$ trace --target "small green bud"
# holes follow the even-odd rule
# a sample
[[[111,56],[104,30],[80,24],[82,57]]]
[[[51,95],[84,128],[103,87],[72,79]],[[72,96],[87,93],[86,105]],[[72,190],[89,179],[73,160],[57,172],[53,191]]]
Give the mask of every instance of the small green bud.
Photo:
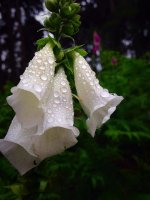
[[[60,9],[58,7],[59,3],[59,0],[46,0],[45,3],[46,8],[50,11],[52,12],[56,12]]]
[[[71,23],[67,23],[69,24],[64,25],[63,30],[62,32],[67,35],[71,36],[74,35],[74,27]]]
[[[61,10],[61,15],[64,17],[71,17],[78,13],[80,10],[80,5],[77,3],[71,3],[73,4],[63,6]]]

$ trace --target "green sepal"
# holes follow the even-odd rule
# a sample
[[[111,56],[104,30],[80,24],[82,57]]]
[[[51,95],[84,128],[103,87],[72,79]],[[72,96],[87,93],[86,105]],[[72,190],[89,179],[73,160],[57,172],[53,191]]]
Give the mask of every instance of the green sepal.
[[[50,44],[53,49],[56,45],[58,48],[61,48],[61,46],[59,42],[58,42],[53,38],[49,35],[48,37],[40,39],[36,41],[37,47],[38,50],[42,49],[47,43],[51,43]]]
[[[79,48],[75,50],[77,52],[82,56],[84,57],[85,56],[88,54],[87,51],[83,50],[85,49]]]
[[[47,43],[51,43],[49,39],[49,37],[45,37],[47,38],[43,38],[36,41],[37,46],[37,50],[39,50],[43,48]]]
[[[64,57],[64,53],[62,49],[57,46],[55,46],[53,50],[54,52],[54,54],[56,58],[56,63],[58,63],[63,60]]]
[[[76,51],[82,47],[84,46],[82,45],[78,45],[80,46],[76,46],[68,48],[65,50],[64,49],[65,54],[72,53],[70,52]]]

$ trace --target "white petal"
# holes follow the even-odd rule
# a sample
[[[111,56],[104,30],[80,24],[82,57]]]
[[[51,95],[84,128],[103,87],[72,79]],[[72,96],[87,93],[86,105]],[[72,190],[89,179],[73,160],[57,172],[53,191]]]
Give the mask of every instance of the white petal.
[[[74,117],[73,108],[72,97],[69,84],[66,78],[66,76],[63,69],[60,69],[54,79],[54,86],[53,91],[50,96],[47,104],[45,108],[45,112],[44,123],[40,126],[39,127],[38,133],[34,138],[35,144],[34,142],[34,147],[36,154],[40,157],[38,158],[43,159],[49,156],[55,155],[62,152],[67,148],[71,147],[77,143],[76,137],[79,135],[79,130],[74,127],[73,126],[73,115]]]
[[[38,124],[43,114],[43,109],[41,105],[41,100],[45,98],[46,94],[47,91],[49,92],[50,90],[50,86],[47,90],[47,86],[50,85],[53,81],[54,72],[55,66],[56,65],[54,55],[52,50],[49,44],[47,44],[43,49],[36,53],[34,57],[30,62],[24,73],[21,77],[21,79],[18,85],[12,89],[12,95],[7,98],[9,105],[11,105],[14,110],[19,121],[24,128],[29,128],[33,127]]]
[[[96,80],[95,74],[90,67],[84,58],[77,53],[76,52],[75,59],[74,67],[75,81],[76,87],[80,102],[83,108],[83,109],[88,116],[89,117],[87,121],[88,132],[93,136],[95,135],[95,132],[97,128],[98,128],[109,119],[111,114],[115,111],[116,107],[123,99],[124,98],[115,94],[110,94],[107,89],[102,88],[99,84],[99,82],[97,78]]]
[[[35,128],[29,130],[25,129],[22,129],[21,126],[16,118],[17,117],[15,117],[12,122],[9,129],[7,134],[5,138],[0,140],[0,150],[4,155],[12,164],[22,175],[34,167],[40,162],[36,155],[34,153],[32,147],[32,136],[35,132],[36,131]]]

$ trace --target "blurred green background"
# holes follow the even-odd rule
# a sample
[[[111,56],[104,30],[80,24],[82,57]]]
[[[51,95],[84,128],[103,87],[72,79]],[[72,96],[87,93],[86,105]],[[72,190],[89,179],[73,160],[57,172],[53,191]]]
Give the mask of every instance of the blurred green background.
[[[149,38],[149,18],[147,11],[148,1],[133,0],[128,2],[124,0],[120,1],[114,1],[86,1],[85,5],[81,0],[82,8],[81,14],[83,21],[80,32],[77,36],[77,42],[87,44],[86,49],[92,42],[93,32],[96,30],[100,35],[102,39],[101,43],[100,58],[102,69],[97,75],[102,86],[108,88],[110,92],[114,92],[124,97],[124,101],[119,105],[117,110],[103,127],[97,131],[94,139],[87,133],[85,122],[86,117],[78,106],[75,108],[79,115],[75,117],[75,124],[80,130],[79,141],[77,145],[60,155],[49,158],[44,161],[36,168],[32,170],[22,177],[18,173],[4,157],[0,154],[0,200],[44,200],[48,199],[53,200],[86,200],[150,200],[150,102],[149,98],[150,90],[150,54],[148,45],[150,41]],[[29,60],[31,59],[36,48],[35,42],[41,35],[35,31],[41,26],[34,16],[43,9],[42,5],[42,1],[2,1],[0,4],[0,21],[1,47],[0,45],[1,56],[5,50],[8,55],[1,57],[0,63],[1,67],[0,116],[0,139],[5,136],[14,114],[12,110],[6,103],[6,98],[10,93],[10,88],[19,81],[19,76],[23,71]],[[126,52],[133,49],[135,53],[128,58]],[[10,28],[18,21],[16,32]],[[123,45],[122,40],[129,41],[130,45]],[[20,17],[24,9],[24,20],[20,21]],[[142,35],[144,30],[147,30],[147,36]],[[84,38],[85,29],[88,32]],[[120,37],[115,34],[118,30]],[[98,20],[94,17],[96,12]],[[19,41],[21,42],[19,47],[17,46]],[[30,26],[33,22],[34,27]],[[21,35],[17,37],[16,33]],[[89,52],[92,57],[92,51]],[[99,15],[99,11],[103,11]]]

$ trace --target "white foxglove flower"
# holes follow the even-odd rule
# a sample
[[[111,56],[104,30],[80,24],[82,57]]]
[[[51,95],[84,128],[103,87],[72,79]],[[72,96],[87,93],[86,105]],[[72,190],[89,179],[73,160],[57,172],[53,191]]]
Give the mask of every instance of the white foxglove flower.
[[[95,74],[90,67],[84,58],[77,53],[75,55],[74,67],[75,83],[79,99],[80,102],[83,109],[84,110],[88,117],[87,122],[88,132],[94,137],[96,129],[101,127],[106,121],[110,119],[111,114],[116,110],[116,106],[123,100],[123,96],[118,96],[115,94],[110,94],[107,89],[102,88],[99,84],[99,82],[97,78],[96,80]]]
[[[73,106],[72,97],[70,88],[69,83],[67,80],[64,70],[61,67],[57,73],[54,79],[54,84],[53,91],[51,94],[45,107],[45,112],[44,121],[39,127],[38,133],[34,138],[35,143],[34,144],[34,150],[41,160],[49,156],[55,155],[60,153],[64,151],[65,149],[70,147],[76,144],[77,143],[77,139],[76,138],[79,134],[79,133],[78,129],[73,126],[73,116],[74,118]]]
[[[10,126],[7,134],[4,139],[1,139],[0,142],[0,150],[4,155],[20,173],[20,174],[24,174],[25,173],[29,170],[36,166],[39,162],[38,156],[34,154],[33,149],[33,142],[32,135],[36,133],[36,128],[28,129],[23,129],[18,121],[16,117],[15,116]]]
[[[64,73],[63,69],[60,69],[54,79],[53,86],[49,98],[48,98],[44,108],[45,112],[43,117],[38,126],[28,129],[23,128],[16,117],[14,117],[7,134],[4,139],[0,139],[0,150],[13,165],[22,175],[39,164],[42,160],[50,156],[58,154],[62,152],[67,148],[71,147],[77,143],[76,137],[80,134],[77,128],[73,127],[73,116],[74,118],[73,108],[72,97],[69,84]]]
[[[52,49],[48,43],[44,48],[37,52],[36,52],[34,57],[30,62],[23,75],[20,77],[21,79],[18,85],[11,90],[13,94],[7,98],[7,100],[9,104],[13,108],[16,113],[16,116],[18,120],[24,128],[29,128],[33,127],[38,124],[43,114],[43,110],[42,106],[41,101],[46,94],[47,90],[47,86],[51,84],[53,81],[54,72],[55,66],[55,58]],[[50,87],[48,90],[50,91]]]

